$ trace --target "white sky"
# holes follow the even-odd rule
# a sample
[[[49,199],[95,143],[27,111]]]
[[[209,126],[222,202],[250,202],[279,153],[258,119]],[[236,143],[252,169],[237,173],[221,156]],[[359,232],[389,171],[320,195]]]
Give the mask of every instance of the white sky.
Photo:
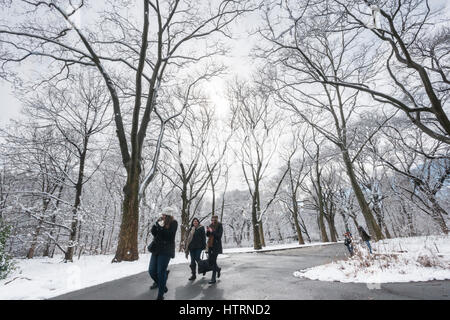
[[[213,103],[217,106],[217,111],[219,116],[223,116],[226,114],[227,106],[224,89],[226,85],[226,81],[233,78],[236,75],[243,77],[251,73],[252,63],[249,57],[249,53],[255,42],[254,39],[250,38],[247,32],[248,28],[252,28],[259,17],[253,13],[252,15],[240,20],[239,25],[235,26],[233,33],[234,40],[227,40],[227,44],[233,48],[231,55],[222,60],[230,66],[228,73],[225,77],[213,79],[210,83],[206,84],[205,88],[209,93]],[[2,99],[0,103],[0,127],[4,127],[11,119],[18,119],[20,115],[21,103],[15,96],[11,85],[2,79],[0,79],[0,95]],[[77,22],[82,24],[83,17],[77,17]],[[99,3],[95,2],[96,7]]]

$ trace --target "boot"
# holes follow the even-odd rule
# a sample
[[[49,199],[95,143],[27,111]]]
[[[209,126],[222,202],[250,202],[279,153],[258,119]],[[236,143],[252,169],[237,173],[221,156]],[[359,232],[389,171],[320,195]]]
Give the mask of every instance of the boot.
[[[150,289],[152,290],[158,288],[158,286],[157,282],[155,282],[151,285]],[[170,272],[170,270],[166,270],[166,275],[167,279]],[[166,285],[165,290],[166,293],[168,290]]]
[[[158,285],[155,281],[150,288],[152,290],[158,288]],[[164,290],[166,293],[168,290],[167,285]]]
[[[216,270],[213,270],[212,277],[210,281],[209,280],[208,284],[215,284],[216,282]]]
[[[192,281],[196,279],[196,269],[194,264],[194,266],[190,265],[191,270],[192,274],[191,276],[188,280]]]

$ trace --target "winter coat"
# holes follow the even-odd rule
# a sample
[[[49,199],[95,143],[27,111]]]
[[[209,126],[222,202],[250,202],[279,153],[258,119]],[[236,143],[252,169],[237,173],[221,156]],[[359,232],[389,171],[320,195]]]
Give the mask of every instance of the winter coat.
[[[161,254],[168,255],[172,258],[176,257],[175,256],[175,237],[178,225],[178,222],[175,220],[173,220],[168,228],[161,227],[158,223],[154,224],[151,230],[151,232],[154,237],[152,244],[149,247],[149,251],[153,254]]]
[[[206,247],[206,238],[205,229],[203,226],[199,226],[195,231],[193,235],[192,240],[188,244],[188,248],[189,250],[198,249],[205,249]],[[196,227],[191,227],[194,228]]]
[[[361,236],[363,240],[364,241],[368,241],[372,238],[365,232],[365,230],[361,228],[359,231]]]
[[[211,232],[209,231],[206,232],[206,236],[210,237],[211,236],[213,237],[212,250],[214,254],[222,254],[222,244],[221,239],[223,232],[223,228],[221,223],[219,222],[215,230]],[[210,225],[211,228],[214,228],[212,227],[214,226]]]

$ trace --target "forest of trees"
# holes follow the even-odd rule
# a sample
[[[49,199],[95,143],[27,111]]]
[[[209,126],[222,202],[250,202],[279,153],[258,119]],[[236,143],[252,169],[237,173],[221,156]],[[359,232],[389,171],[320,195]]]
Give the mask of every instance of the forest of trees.
[[[22,106],[21,117],[0,128],[0,225],[9,227],[3,250],[14,257],[63,256],[67,263],[82,255],[114,254],[113,262],[137,260],[151,240],[150,229],[164,206],[177,209],[179,249],[194,216],[207,224],[214,213],[224,225],[224,247],[253,246],[256,250],[272,243],[288,242],[339,241],[346,229],[354,233],[360,224],[376,239],[448,233],[450,202],[450,81],[450,20],[444,3],[422,0],[232,0],[139,0],[131,10],[129,1],[110,0],[101,5],[96,1],[45,0],[0,0],[0,78],[11,85]],[[231,75],[223,57],[229,56],[236,31],[246,18],[255,21],[247,35],[255,44],[249,55],[254,63],[252,74]],[[224,79],[223,93],[227,107],[221,111],[205,85],[219,78]]]

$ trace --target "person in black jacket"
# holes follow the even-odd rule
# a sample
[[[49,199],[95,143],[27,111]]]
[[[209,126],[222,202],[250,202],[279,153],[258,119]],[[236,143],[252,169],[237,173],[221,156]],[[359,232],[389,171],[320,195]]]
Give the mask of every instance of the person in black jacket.
[[[192,274],[189,280],[192,281],[196,279],[196,264],[200,259],[201,253],[206,247],[206,239],[205,230],[198,219],[194,218],[192,221],[190,231],[189,229],[188,237],[185,244],[185,249],[186,257],[187,259],[190,253],[191,261],[190,266]]]
[[[220,278],[221,268],[218,267],[217,262],[217,256],[222,253],[222,247],[221,238],[223,233],[223,229],[222,224],[218,222],[218,216],[212,216],[211,221],[211,225],[207,229],[206,234],[208,238],[208,244],[207,242],[208,250],[208,256],[209,262],[213,267],[212,279],[209,282],[210,285],[216,283],[216,272],[218,278]]]
[[[154,288],[158,287],[158,293],[157,300],[164,300],[164,293],[168,291],[166,285],[168,273],[167,269],[170,259],[175,257],[175,237],[178,225],[177,221],[168,213],[172,213],[173,209],[165,209],[162,215],[152,227],[151,232],[154,238],[148,249],[151,253],[151,257],[149,267],[149,273],[155,284],[150,288]]]
[[[359,226],[358,229],[359,232],[363,241],[366,243],[369,249],[370,254],[372,254],[372,250],[370,242],[371,238],[365,231],[362,226]]]

